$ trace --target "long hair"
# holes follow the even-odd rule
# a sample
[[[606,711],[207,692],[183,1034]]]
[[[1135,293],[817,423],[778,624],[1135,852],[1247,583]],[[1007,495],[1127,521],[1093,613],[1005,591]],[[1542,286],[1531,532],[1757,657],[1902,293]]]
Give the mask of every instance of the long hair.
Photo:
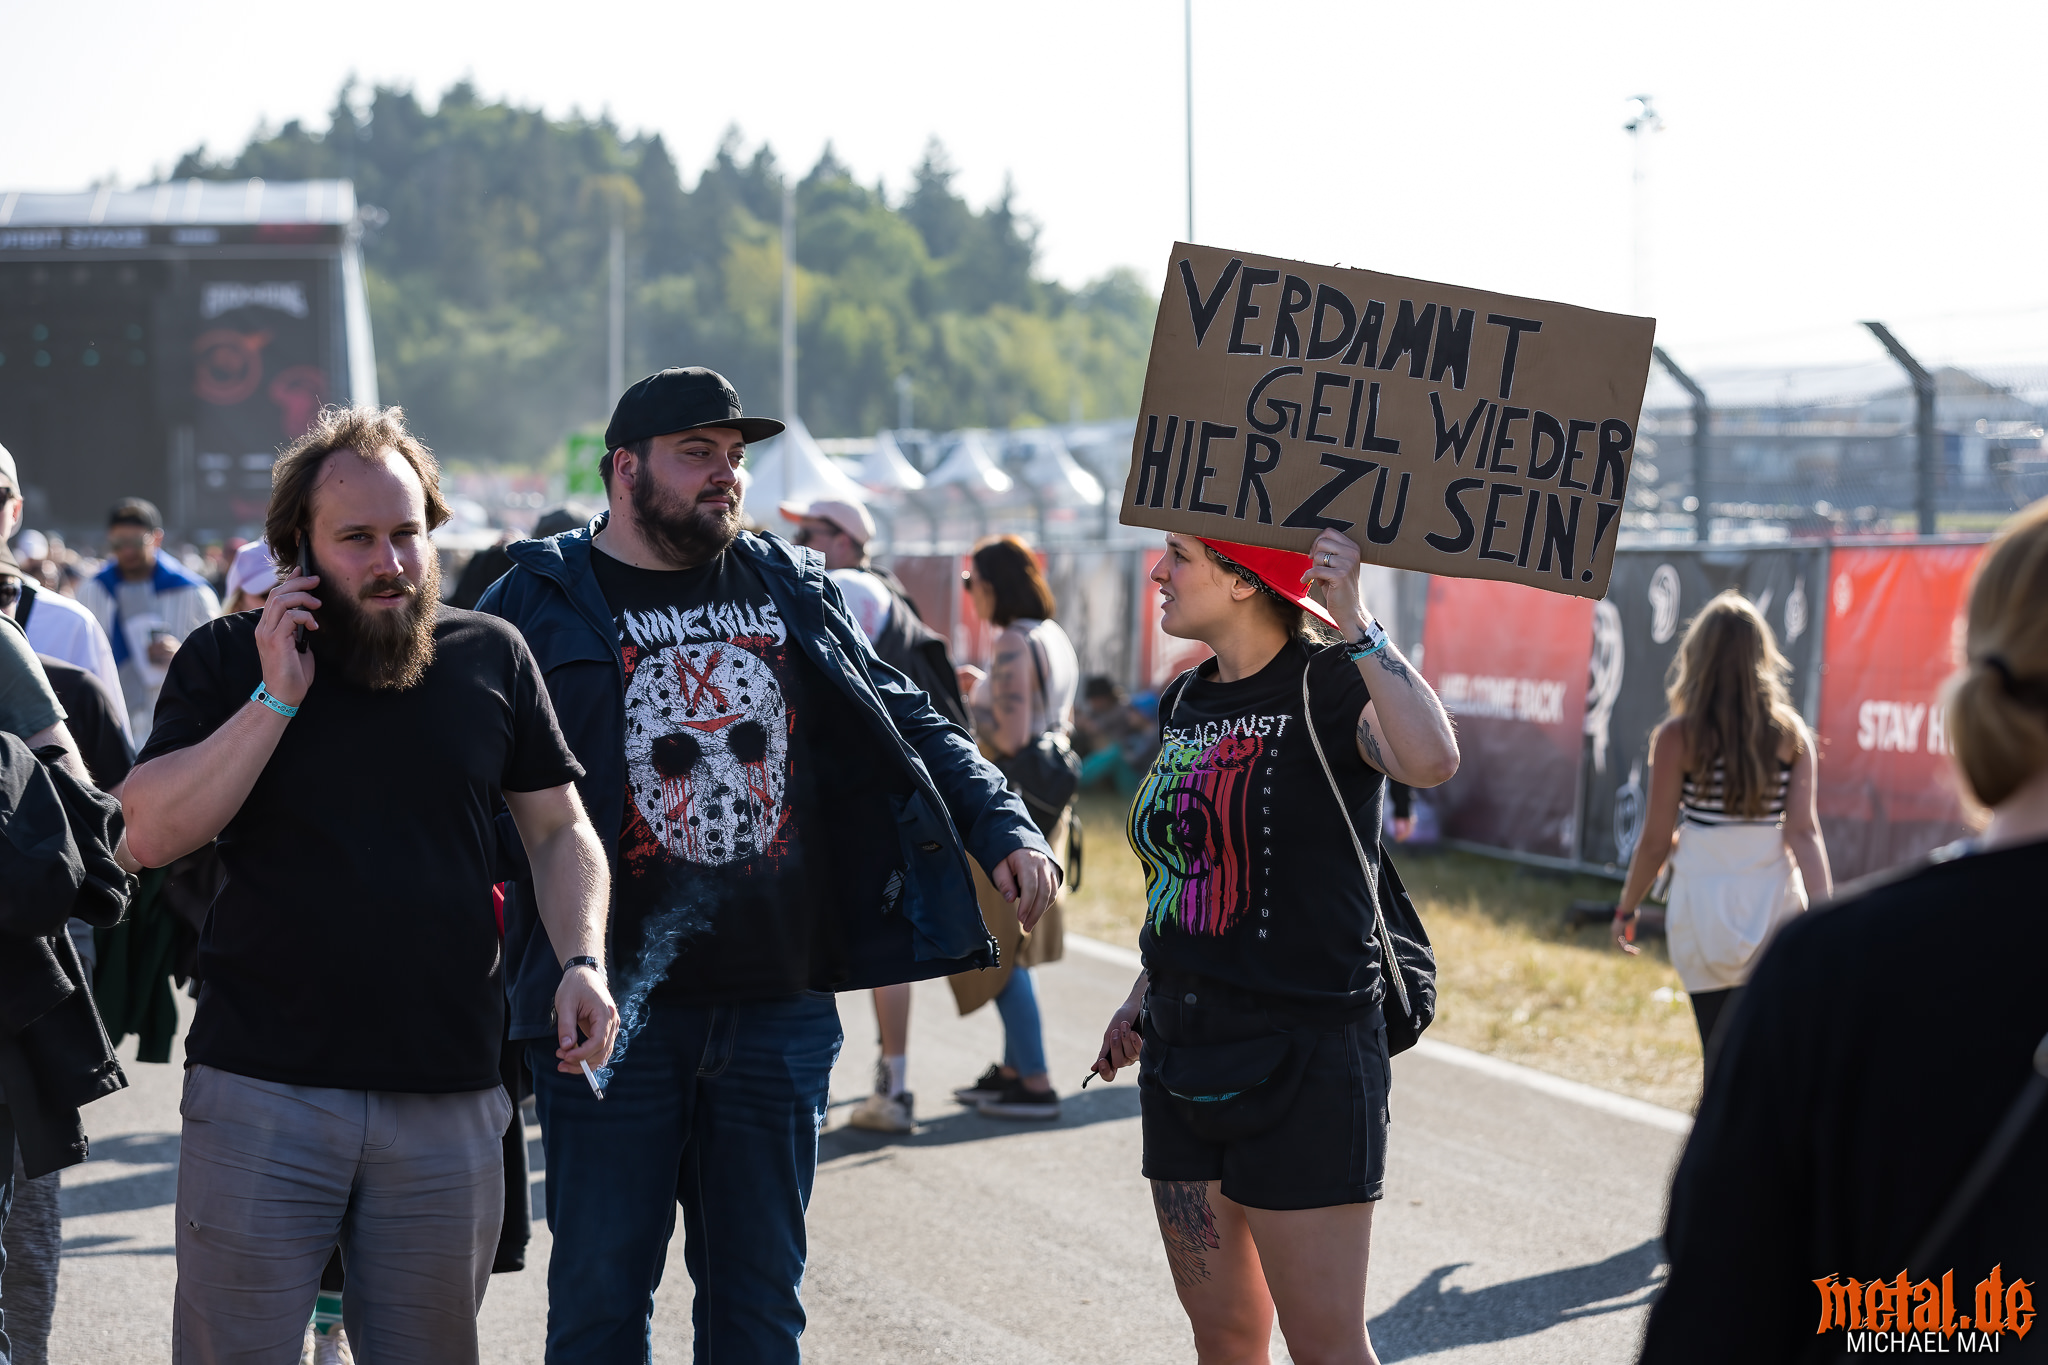
[[[1943,699],[1954,758],[1977,799],[1988,807],[2002,803],[2048,765],[2048,499],[2040,500],[2008,521],[1979,564],[1967,603],[1965,668],[1950,681]]]
[[[1802,749],[1805,729],[1790,702],[1786,683],[1791,669],[1762,613],[1737,591],[1720,592],[1691,620],[1667,676],[1666,695],[1671,717],[1679,724],[1690,769],[1704,779],[1719,761],[1724,765],[1723,804],[1728,813],[1750,818],[1763,816],[1768,798],[1776,792],[1778,753],[1787,735]]]
[[[1018,619],[1053,620],[1057,610],[1056,600],[1029,545],[1015,534],[985,537],[972,550],[973,571],[991,587],[994,598],[990,624],[1002,629]]]

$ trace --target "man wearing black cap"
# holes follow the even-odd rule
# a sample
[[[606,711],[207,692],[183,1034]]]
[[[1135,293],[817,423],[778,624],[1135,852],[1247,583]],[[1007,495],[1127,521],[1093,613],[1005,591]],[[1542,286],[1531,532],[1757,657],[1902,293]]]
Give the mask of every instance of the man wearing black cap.
[[[650,1311],[680,1202],[699,1361],[795,1362],[805,1317],[797,1296],[805,1258],[804,1220],[840,1029],[832,994],[992,965],[993,947],[974,902],[970,855],[1035,924],[1060,875],[1024,809],[964,735],[873,653],[816,553],[740,531],[744,446],[780,432],[781,422],[745,416],[732,386],[709,369],[667,369],[631,387],[616,406],[600,466],[610,507],[588,527],[509,547],[514,566],[478,604],[518,625],[532,646],[584,775],[579,784],[615,869],[608,949],[623,1027],[604,1102],[545,1065],[555,964],[536,930],[527,889],[515,879],[506,896],[506,953],[514,1038],[534,1038],[536,1089],[548,1165],[547,1210],[553,1234],[547,1359],[641,1363],[651,1358]]]

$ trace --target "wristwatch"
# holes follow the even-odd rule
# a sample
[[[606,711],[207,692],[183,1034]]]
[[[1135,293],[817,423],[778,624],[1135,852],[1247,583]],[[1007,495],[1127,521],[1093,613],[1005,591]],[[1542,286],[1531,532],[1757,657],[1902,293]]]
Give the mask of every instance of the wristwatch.
[[[561,966],[564,973],[578,966],[587,966],[598,972],[602,973],[602,966],[598,959],[589,955],[579,955],[566,960]]]

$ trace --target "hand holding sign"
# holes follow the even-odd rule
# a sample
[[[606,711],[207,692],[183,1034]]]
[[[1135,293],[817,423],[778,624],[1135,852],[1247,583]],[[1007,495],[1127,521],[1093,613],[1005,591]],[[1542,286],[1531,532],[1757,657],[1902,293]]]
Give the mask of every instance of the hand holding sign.
[[[1157,323],[1121,519],[1132,524],[1307,552],[1325,530],[1342,532],[1369,562],[1456,576],[1510,580],[1586,598],[1604,595],[1649,368],[1654,321],[1354,270],[1320,267],[1179,243],[1174,250]]]

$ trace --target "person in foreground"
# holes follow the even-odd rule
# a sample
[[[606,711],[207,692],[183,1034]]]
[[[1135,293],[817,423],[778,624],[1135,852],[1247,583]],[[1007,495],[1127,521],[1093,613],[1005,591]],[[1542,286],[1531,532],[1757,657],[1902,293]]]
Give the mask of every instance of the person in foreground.
[[[1203,1365],[1266,1363],[1275,1312],[1293,1359],[1303,1365],[1374,1363],[1364,1311],[1374,1201],[1380,1199],[1388,1130],[1389,1063],[1381,1005],[1387,987],[1374,927],[1376,903],[1362,860],[1377,859],[1385,778],[1431,788],[1454,775],[1460,758],[1449,720],[1435,693],[1401,656],[1357,596],[1358,546],[1326,529],[1306,555],[1173,534],[1152,577],[1161,586],[1163,630],[1208,645],[1216,655],[1161,694],[1161,749],[1133,804],[1128,835],[1146,870],[1148,911],[1140,942],[1146,969],[1104,1034],[1098,1075],[1138,1062],[1144,1155],[1167,1259]]]
[[[572,1074],[607,1057],[617,1021],[600,966],[608,884],[602,853],[572,783],[579,776],[526,643],[501,621],[439,606],[437,559],[427,533],[447,518],[436,465],[394,409],[327,409],[277,462],[265,536],[278,563],[298,565],[262,607],[200,626],[175,654],[158,706],[156,726],[124,791],[129,846],[144,865],[161,866],[217,837],[224,879],[201,933],[198,1007],[188,1037],[178,1189],[173,1359],[188,1364],[295,1359],[329,1254],[338,1244],[347,1270],[346,1332],[363,1360],[461,1365],[478,1360],[476,1320],[499,1237],[503,1199],[501,1142],[512,1108],[498,1077],[505,1004],[491,888],[500,855],[494,817],[502,797],[523,845],[548,937],[571,966],[553,995],[560,1026],[552,1061]]]
[[[1786,693],[1790,669],[1764,616],[1738,591],[1717,594],[1693,619],[1674,658],[1667,696],[1670,715],[1653,733],[1649,803],[1611,930],[1618,947],[1632,955],[1639,907],[1668,857],[1673,865],[1667,920],[1670,952],[1696,1016],[1707,1072],[1714,1066],[1716,1029],[1762,951],[1786,921],[1832,893],[1831,873],[1817,817],[1816,745]]]
[[[664,370],[633,385],[615,407],[600,465],[610,507],[586,528],[510,547],[514,566],[480,601],[531,640],[586,776],[580,783],[617,876],[611,933],[624,1032],[602,1102],[584,1081],[533,1067],[548,1173],[550,1362],[643,1362],[652,1359],[651,1311],[681,1204],[697,1362],[795,1363],[806,1318],[798,1295],[806,1257],[805,1219],[841,1028],[833,992],[943,975],[994,961],[969,877],[970,855],[998,883],[1027,924],[1044,914],[1060,874],[1025,811],[963,734],[874,655],[816,553],[741,531],[744,448],[783,424],[748,416],[721,375],[696,367]],[[535,947],[528,885],[516,876],[505,899],[515,1039],[550,1033],[545,1010],[559,967]]]
[[[2037,1110],[1973,1202],[1954,1199],[2033,1071],[2048,1031],[2048,899],[2048,499],[2010,520],[1981,561],[1969,595],[1961,666],[1943,697],[1953,760],[1965,791],[1991,811],[1983,832],[1910,867],[1847,887],[1839,899],[1787,924],[1763,959],[1725,1025],[1718,1059],[1673,1183],[1665,1240],[1672,1271],[1650,1318],[1644,1362],[1837,1360],[1853,1327],[1888,1338],[1881,1350],[1995,1351],[2002,1358],[2048,1360],[2048,1337],[2034,1317],[2048,1302],[2048,1116]],[[1934,1228],[1952,1204],[1961,1220],[1943,1237]],[[1940,641],[1899,641],[1900,649],[1944,647]]]

